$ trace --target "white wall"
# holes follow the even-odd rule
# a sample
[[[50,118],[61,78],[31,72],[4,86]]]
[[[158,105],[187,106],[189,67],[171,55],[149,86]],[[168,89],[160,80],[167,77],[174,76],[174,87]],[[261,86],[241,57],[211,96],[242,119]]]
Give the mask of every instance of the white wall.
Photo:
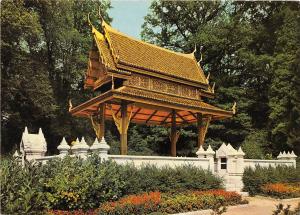
[[[275,167],[284,165],[289,166],[294,166],[295,161],[293,160],[268,160],[250,159],[244,159],[244,168],[249,167],[254,168],[258,165],[262,167],[270,167],[268,166]]]
[[[148,164],[152,165],[156,165],[157,167],[168,166],[172,167],[189,164],[193,165],[197,167],[201,167],[203,169],[210,169],[209,163],[210,165],[210,163],[208,158],[201,158],[181,157],[177,157],[157,156],[141,156],[121,155],[108,155],[108,158],[113,160],[117,163],[120,164],[133,163],[135,166],[139,167],[139,166]]]

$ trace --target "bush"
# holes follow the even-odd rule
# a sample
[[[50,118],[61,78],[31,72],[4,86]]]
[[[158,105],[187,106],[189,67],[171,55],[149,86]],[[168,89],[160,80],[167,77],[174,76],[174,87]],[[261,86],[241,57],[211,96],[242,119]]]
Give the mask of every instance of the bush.
[[[157,191],[164,192],[176,192],[186,190],[192,190],[199,189],[201,190],[218,189],[222,187],[222,180],[214,175],[210,172],[194,166],[188,165],[179,166],[174,168],[166,167],[158,168],[152,165],[147,165],[142,167],[138,169],[131,165],[127,165],[122,167],[121,174],[125,183],[124,190],[124,194],[133,194],[143,192]]]
[[[93,156],[84,161],[81,159],[67,157],[63,160],[57,159],[49,162],[43,166],[44,177],[49,179],[43,185],[44,193],[49,204],[49,208],[65,210],[83,209],[86,210],[98,207],[100,203],[110,200],[119,199],[122,195],[122,191],[124,183],[119,174],[120,166],[113,162],[101,163],[99,157]]]
[[[251,195],[263,194],[262,189],[262,188],[265,184],[278,183],[289,183],[300,182],[300,168],[289,167],[285,166],[279,166],[275,168],[273,167],[262,167],[258,166],[254,169],[250,168],[246,168],[244,172],[243,179],[244,187],[244,191],[249,192],[250,196]]]
[[[119,166],[114,162],[109,161],[101,163],[98,156],[92,156],[85,160],[67,156],[63,159],[58,158],[51,160],[44,165],[29,163],[23,168],[15,160],[9,159],[1,159],[1,181],[2,185],[1,202],[2,212],[10,214],[29,213],[36,213],[45,209],[64,210],[77,210],[81,209],[84,211],[98,207],[103,203],[109,201],[114,201],[126,195],[144,192],[158,191],[163,192],[175,192],[196,189],[206,190],[211,189],[217,189],[221,187],[221,179],[215,176],[211,173],[200,168],[188,165],[174,168],[158,168],[150,165],[137,168],[132,165]]]
[[[1,159],[1,174],[0,178],[1,184],[1,207],[4,213],[9,214],[29,214],[33,211],[40,211],[43,209],[46,202],[44,196],[43,190],[41,189],[43,181],[41,177],[41,169],[40,165],[34,165],[31,163],[25,163],[25,167],[23,169],[21,166],[15,159]]]

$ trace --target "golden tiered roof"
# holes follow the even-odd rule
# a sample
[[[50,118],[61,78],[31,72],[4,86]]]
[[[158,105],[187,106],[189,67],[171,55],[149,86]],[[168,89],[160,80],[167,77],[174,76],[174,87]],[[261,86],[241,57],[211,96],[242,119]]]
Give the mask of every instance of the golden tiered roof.
[[[208,97],[213,98],[214,94],[214,90],[210,87],[208,81],[196,60],[193,53],[187,54],[179,53],[162,48],[130,37],[114,29],[103,21],[102,24],[103,30],[103,34],[92,26],[92,31],[96,47],[90,51],[89,61],[85,84],[86,87],[91,87],[95,90],[100,89],[99,95],[73,108],[70,108],[70,113],[75,116],[88,117],[98,113],[100,104],[105,104],[105,115],[107,119],[112,119],[113,112],[120,115],[121,103],[126,101],[128,105],[127,110],[128,114],[132,113],[131,122],[151,124],[170,125],[171,121],[171,113],[174,109],[176,113],[176,124],[182,124],[193,123],[197,121],[196,115],[199,113],[203,114],[204,119],[216,120],[228,118],[233,115],[233,111],[227,111],[209,104],[203,101],[202,97]],[[114,83],[117,78],[122,81],[121,85],[115,88]],[[110,87],[102,88],[109,83]]]
[[[202,69],[198,64],[193,53],[187,54],[179,53],[132,38],[120,32],[103,22],[102,23],[104,34],[102,34],[92,26],[92,30],[97,47],[99,51],[101,60],[108,70],[119,71],[125,70],[127,71],[159,77],[161,78],[196,86],[204,89],[208,89],[208,83]]]

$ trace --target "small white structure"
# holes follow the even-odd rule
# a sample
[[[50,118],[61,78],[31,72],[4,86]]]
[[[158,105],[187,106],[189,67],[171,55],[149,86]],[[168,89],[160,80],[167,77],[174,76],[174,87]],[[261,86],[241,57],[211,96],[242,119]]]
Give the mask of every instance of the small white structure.
[[[25,127],[25,131],[23,133],[20,145],[20,152],[22,153],[23,157],[23,159],[32,160],[39,158],[44,157],[47,150],[47,144],[41,128],[39,128],[39,130],[38,134],[29,134],[27,127]]]
[[[230,144],[226,145],[224,142],[216,152],[217,164],[217,169],[216,173],[220,176],[224,178],[225,182],[225,186],[226,190],[231,191],[241,191],[243,187],[242,178],[244,170],[244,156],[245,154],[240,147],[239,150],[235,150]]]
[[[65,138],[64,136],[60,144],[57,148],[59,150],[60,154],[60,156],[63,156],[61,157],[68,155],[68,153],[71,147],[69,146],[65,139]]]

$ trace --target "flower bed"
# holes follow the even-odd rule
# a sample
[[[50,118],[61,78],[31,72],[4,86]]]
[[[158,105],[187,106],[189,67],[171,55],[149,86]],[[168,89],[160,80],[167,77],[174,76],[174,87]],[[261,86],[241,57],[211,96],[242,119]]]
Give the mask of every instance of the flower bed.
[[[300,184],[299,182],[297,183],[272,183],[266,184],[261,187],[262,193],[262,194],[274,197],[281,198],[291,198],[300,197]]]
[[[92,211],[88,211],[87,214],[91,215],[98,214],[107,214],[111,215],[122,214],[147,214],[155,212],[163,213],[164,214],[185,212],[197,210],[208,209],[212,209],[218,206],[226,206],[230,205],[243,204],[248,202],[243,201],[240,195],[234,192],[227,192],[223,190],[210,190],[208,191],[193,191],[176,194],[155,192],[145,193],[138,195],[131,195],[122,198],[117,201],[104,203],[97,209]],[[79,215],[83,214],[83,211],[69,211],[71,212],[55,210],[53,211],[48,211],[48,214],[59,215],[77,214]]]
[[[146,165],[139,168],[132,165],[119,165],[112,161],[102,162],[99,156],[93,155],[84,160],[67,156],[62,159],[58,158],[49,161],[43,165],[36,163],[25,163],[24,168],[14,159],[1,159],[0,174],[1,188],[1,212],[5,214],[36,214],[42,211],[48,210],[67,211],[76,211],[80,214],[80,208],[84,211],[94,210],[100,207],[103,203],[115,201],[126,196],[139,194],[143,192],[151,192],[158,191],[162,193],[175,192],[182,192],[190,190],[203,190],[220,189],[222,186],[222,179],[214,175],[208,171],[192,165],[184,165],[172,168],[170,167],[163,167],[159,168],[151,165]]]
[[[289,184],[300,183],[300,166],[297,167],[297,168],[285,166],[269,167],[263,167],[257,166],[255,169],[251,168],[246,168],[243,175],[244,191],[248,192],[251,196],[258,195],[268,195],[273,194],[270,196],[274,196],[273,192],[263,191],[262,188],[268,184]]]

